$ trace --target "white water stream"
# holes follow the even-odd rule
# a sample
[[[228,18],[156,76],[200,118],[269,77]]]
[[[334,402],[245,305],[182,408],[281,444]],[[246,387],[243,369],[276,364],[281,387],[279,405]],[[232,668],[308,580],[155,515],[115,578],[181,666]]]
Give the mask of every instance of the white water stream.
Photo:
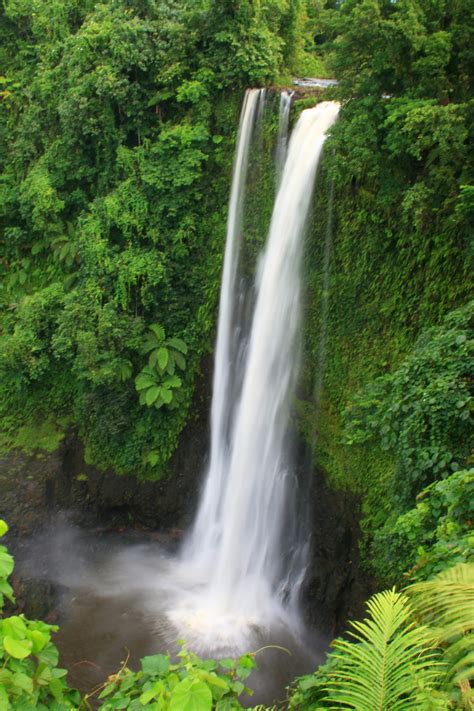
[[[286,456],[291,400],[298,370],[300,309],[300,270],[304,229],[318,164],[327,131],[336,119],[339,107],[335,102],[324,102],[302,113],[292,133],[273,211],[269,234],[258,272],[257,297],[250,334],[244,374],[233,373],[238,345],[239,324],[235,322],[236,279],[242,223],[242,213],[249,148],[262,94],[253,89],[247,93],[241,117],[230,204],[217,340],[211,430],[211,459],[203,494],[194,526],[181,558],[181,590],[175,597],[169,619],[189,642],[205,648],[245,648],[254,631],[298,625],[297,601],[305,564],[305,547],[298,534],[296,501],[297,483]],[[237,403],[229,400],[235,378],[242,383]]]
[[[280,98],[279,115],[279,123],[276,152],[276,168],[277,184],[279,184],[283,170],[287,152],[288,144],[288,135],[290,112],[294,92],[282,91]]]

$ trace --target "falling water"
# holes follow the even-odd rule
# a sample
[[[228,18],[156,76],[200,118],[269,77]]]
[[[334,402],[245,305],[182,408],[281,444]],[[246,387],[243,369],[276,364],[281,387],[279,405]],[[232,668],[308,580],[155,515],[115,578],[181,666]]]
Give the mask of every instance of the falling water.
[[[275,626],[292,626],[297,618],[297,596],[304,566],[303,547],[298,539],[296,501],[297,486],[287,453],[291,399],[297,375],[299,358],[300,272],[303,234],[317,167],[327,131],[336,119],[339,106],[333,102],[325,102],[303,112],[292,134],[275,203],[267,242],[258,272],[257,294],[240,394],[237,404],[229,403],[236,347],[234,335],[239,332],[239,324],[234,322],[237,268],[245,178],[250,140],[260,96],[257,92],[248,92],[242,113],[229,210],[228,231],[222,287],[216,356],[211,434],[211,459],[205,487],[195,524],[181,560],[183,588],[168,617],[190,642],[213,648],[246,648],[256,629],[268,630]]]
[[[218,514],[222,498],[229,461],[229,439],[233,409],[233,396],[239,376],[237,372],[239,351],[238,333],[240,324],[236,322],[239,295],[237,276],[242,239],[242,228],[245,186],[249,163],[249,152],[255,128],[262,118],[265,98],[265,90],[248,90],[245,95],[240,121],[228,214],[226,244],[220,298],[211,415],[211,441],[210,462],[204,490],[193,531],[186,548],[186,557],[193,557],[203,552],[212,552],[221,534],[222,520]]]
[[[276,151],[276,169],[277,185],[280,182],[286,157],[288,142],[288,137],[289,121],[291,105],[294,92],[282,91],[280,98],[278,131]]]

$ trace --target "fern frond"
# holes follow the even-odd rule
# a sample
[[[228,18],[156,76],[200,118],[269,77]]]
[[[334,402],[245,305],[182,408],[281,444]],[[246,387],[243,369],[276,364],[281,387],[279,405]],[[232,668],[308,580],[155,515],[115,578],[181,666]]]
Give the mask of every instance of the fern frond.
[[[436,678],[440,672],[440,665],[430,632],[424,625],[415,625],[411,605],[406,595],[390,590],[376,594],[368,602],[369,617],[363,621],[352,623],[354,630],[351,635],[356,641],[336,640],[335,651],[331,656],[337,659],[338,663],[327,689],[330,702],[335,709],[352,708],[358,711],[407,711],[420,708],[418,690],[434,688]]]
[[[474,563],[462,563],[445,570],[433,579],[412,585],[406,591],[412,601],[415,612],[422,621],[430,626],[433,641],[437,644],[445,647],[443,658],[446,668],[443,686],[449,689],[454,685],[463,686],[474,678]]]
[[[432,579],[408,587],[406,591],[410,597],[417,613],[438,632],[440,641],[447,642],[454,637],[474,631],[474,563],[462,563],[447,569]]]

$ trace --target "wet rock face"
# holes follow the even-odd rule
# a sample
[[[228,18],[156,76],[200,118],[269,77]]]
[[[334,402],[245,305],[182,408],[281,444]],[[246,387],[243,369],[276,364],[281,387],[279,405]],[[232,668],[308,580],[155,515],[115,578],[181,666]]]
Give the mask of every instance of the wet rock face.
[[[324,472],[315,470],[311,478],[311,517],[313,533],[309,569],[303,592],[303,602],[308,621],[312,626],[334,637],[341,633],[346,627],[347,620],[361,618],[365,612],[365,602],[376,589],[376,582],[361,567],[359,551],[360,529],[359,524],[360,514],[358,502],[353,496],[345,492],[332,491],[326,486]]]
[[[58,451],[52,454],[38,454],[29,456],[18,452],[13,452],[0,458],[0,517],[6,520],[9,524],[13,534],[24,536],[32,534],[43,526],[48,515],[51,499],[51,483],[61,470],[62,458],[62,452]]]
[[[34,535],[60,513],[66,513],[70,522],[80,526],[128,526],[134,524],[160,530],[185,527],[191,519],[196,503],[204,469],[208,447],[209,380],[209,368],[205,368],[196,393],[188,424],[183,431],[180,445],[170,463],[168,477],[159,481],[141,481],[132,476],[117,476],[112,470],[101,471],[85,463],[83,447],[74,432],[69,433],[57,451],[51,454],[37,453],[30,456],[14,451],[0,459],[0,518],[7,520],[11,529],[8,542],[16,538]]]

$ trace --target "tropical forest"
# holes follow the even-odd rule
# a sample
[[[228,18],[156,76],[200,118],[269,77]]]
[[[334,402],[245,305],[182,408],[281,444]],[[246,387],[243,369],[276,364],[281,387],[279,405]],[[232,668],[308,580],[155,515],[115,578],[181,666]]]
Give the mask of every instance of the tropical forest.
[[[0,711],[230,711],[237,710],[474,711],[474,0],[1,0],[0,19]]]

